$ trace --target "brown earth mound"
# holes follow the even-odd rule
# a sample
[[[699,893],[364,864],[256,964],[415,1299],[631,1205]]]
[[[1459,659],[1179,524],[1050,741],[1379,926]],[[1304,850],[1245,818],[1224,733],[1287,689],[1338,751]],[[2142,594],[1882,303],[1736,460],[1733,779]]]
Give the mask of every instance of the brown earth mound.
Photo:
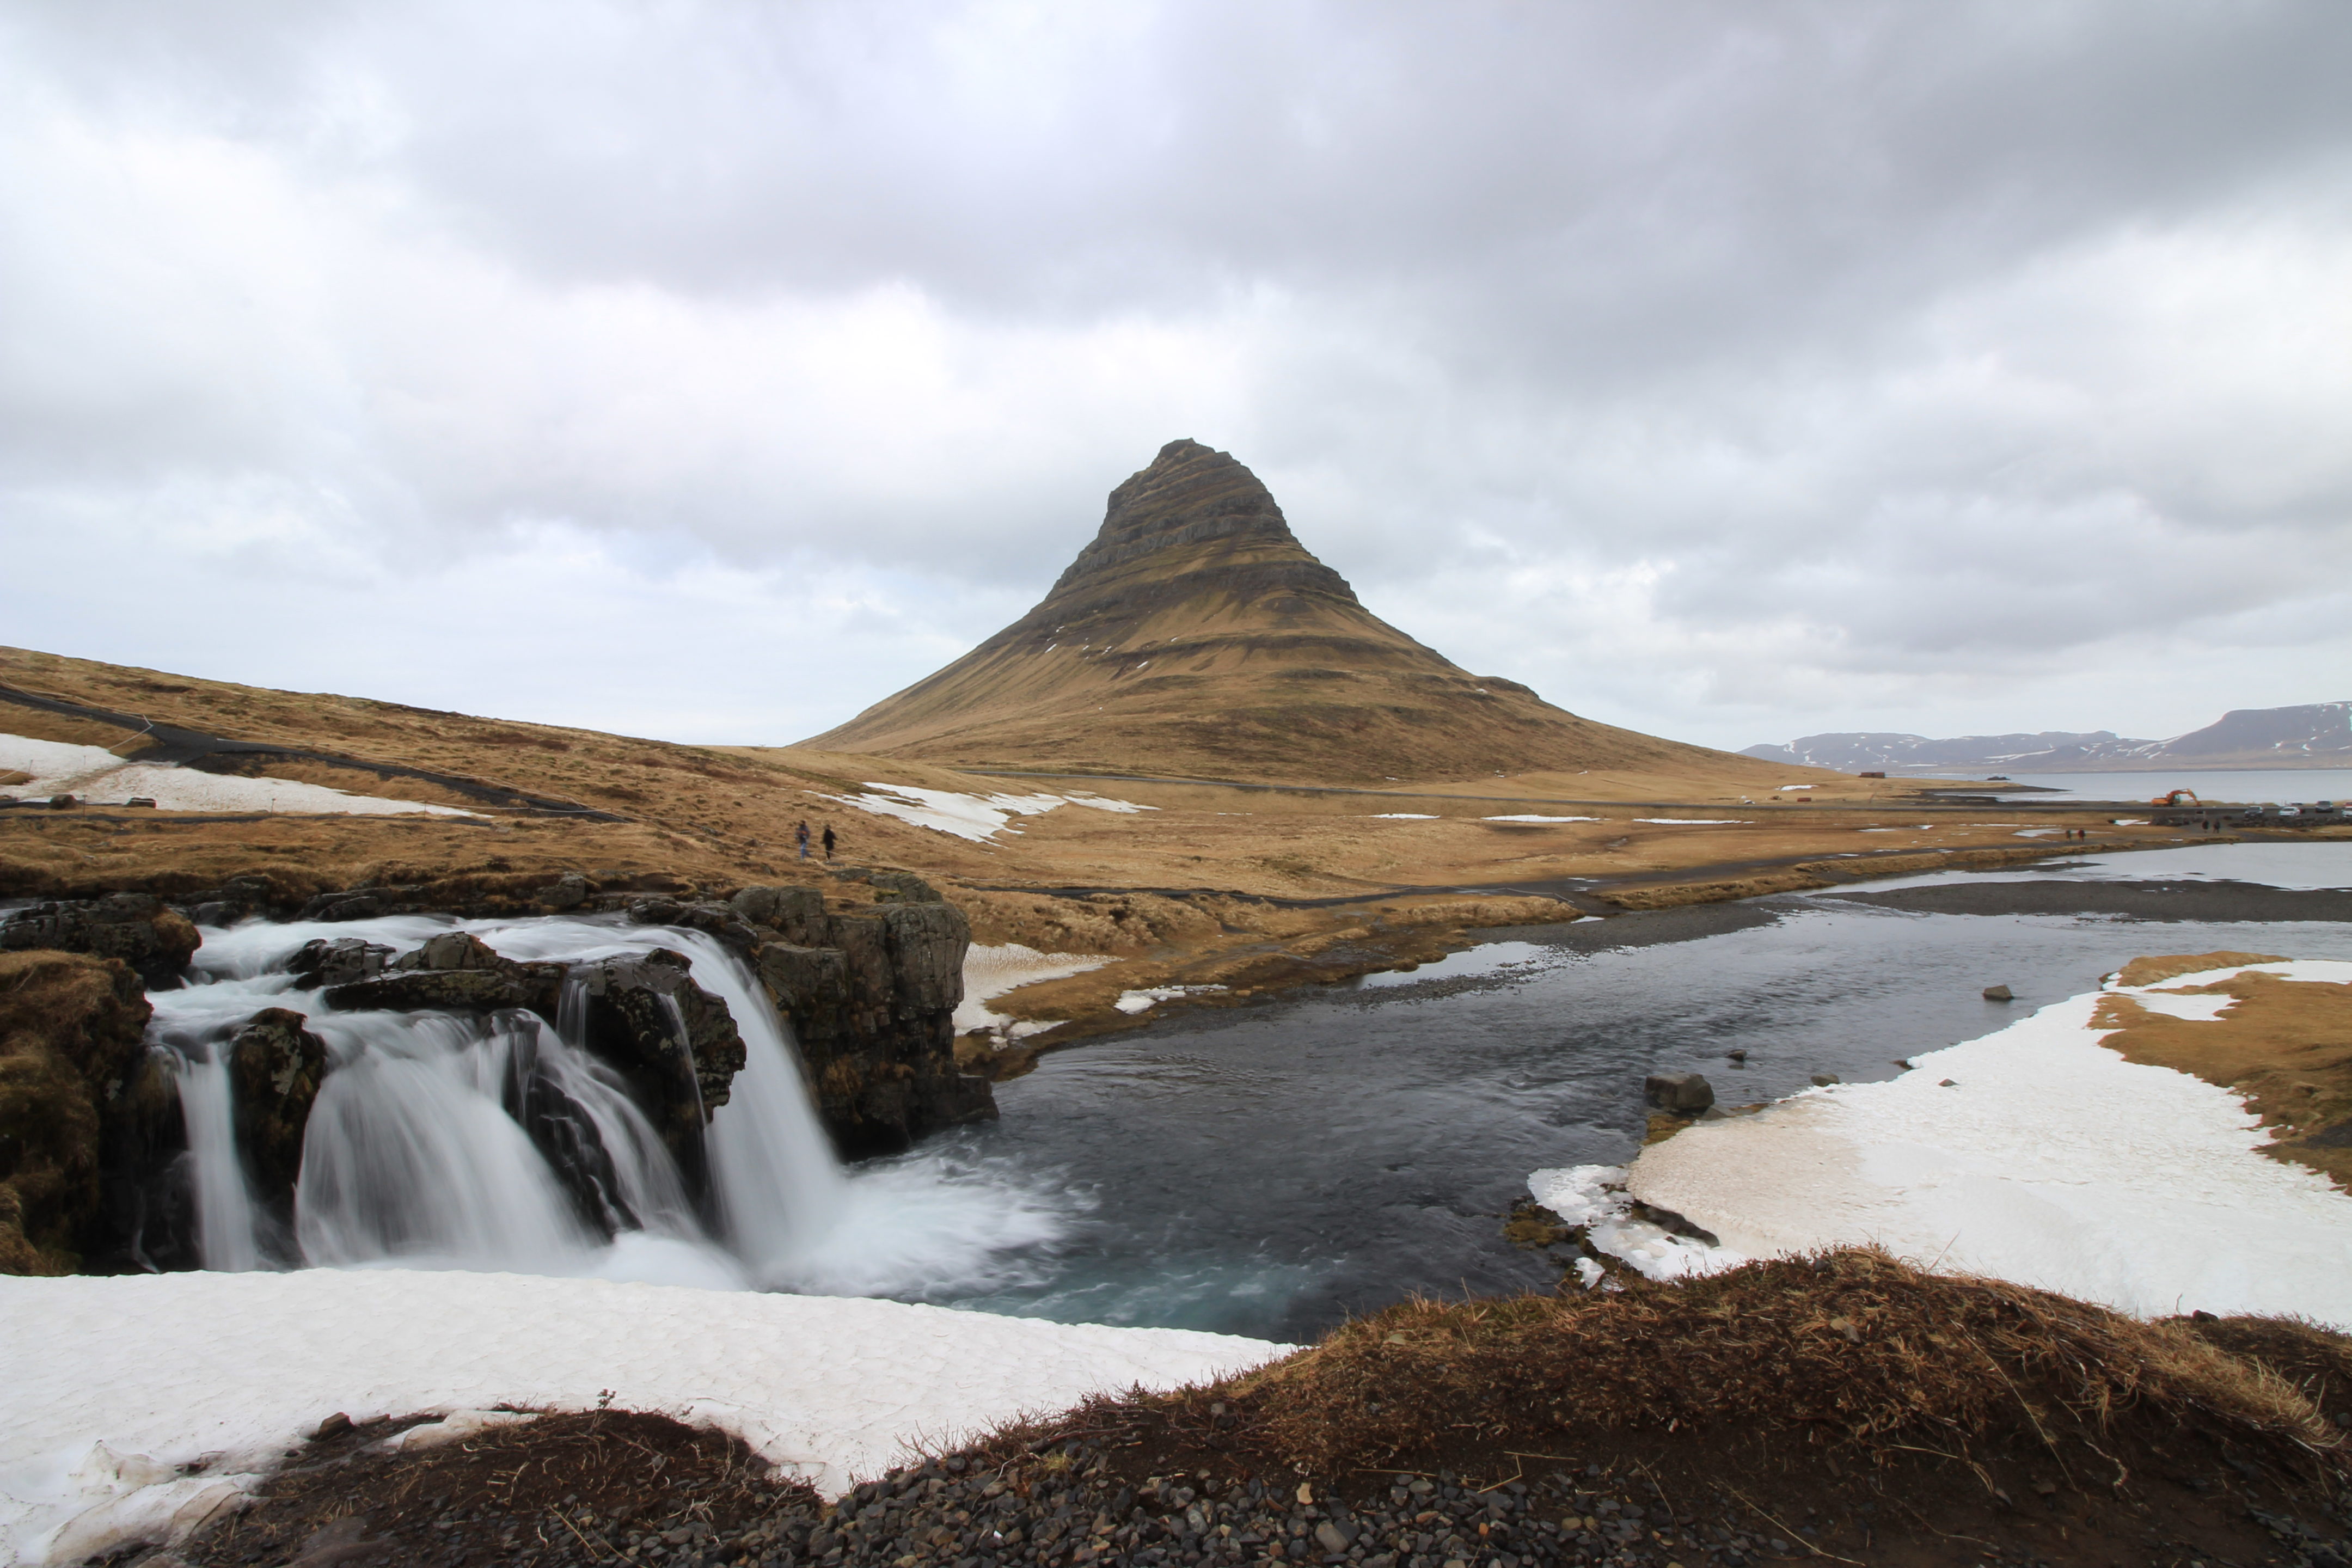
[[[898,1568],[1343,1563],[1366,1568],[1743,1567],[1764,1561],[1915,1565],[2280,1563],[2334,1568],[2345,1551],[2343,1447],[2326,1415],[2341,1415],[2348,1342],[2307,1325],[2274,1320],[2138,1321],[2031,1289],[1924,1275],[1871,1253],[1760,1264],[1685,1288],[1638,1284],[1622,1293],[1398,1306],[1263,1373],[1163,1397],[1107,1398],[868,1479],[835,1503],[769,1479],[738,1442],[651,1416],[612,1412],[548,1417],[417,1455],[364,1449],[395,1424],[338,1429],[305,1447],[253,1511],[183,1549],[189,1563],[701,1563]]]
[[[1300,545],[1266,488],[1232,456],[1181,439],[1112,492],[1103,527],[1037,607],[956,662],[806,744],[828,749],[977,766],[1340,783],[1458,779],[1547,770],[1732,773],[1772,788],[1764,764],[1588,721],[1548,704],[1523,684],[1471,674],[1365,610],[1346,581]]]

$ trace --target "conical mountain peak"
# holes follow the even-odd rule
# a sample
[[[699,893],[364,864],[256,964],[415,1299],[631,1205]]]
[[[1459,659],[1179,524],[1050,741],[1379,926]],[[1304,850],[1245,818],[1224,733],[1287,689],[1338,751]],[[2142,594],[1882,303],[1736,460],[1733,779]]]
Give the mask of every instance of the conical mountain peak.
[[[965,765],[1282,780],[1457,779],[1539,769],[1669,765],[1683,753],[1715,754],[1594,723],[1552,707],[1516,682],[1472,675],[1364,609],[1348,583],[1300,544],[1267,487],[1231,455],[1181,438],[1111,491],[1102,525],[1036,607],[960,659],[808,744]]]

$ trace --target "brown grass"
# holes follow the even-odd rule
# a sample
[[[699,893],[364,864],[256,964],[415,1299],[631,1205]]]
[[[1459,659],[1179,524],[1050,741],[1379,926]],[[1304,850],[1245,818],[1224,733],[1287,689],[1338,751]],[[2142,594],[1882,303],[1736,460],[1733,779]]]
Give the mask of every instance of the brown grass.
[[[1965,1460],[2040,1452],[2113,1483],[2126,1450],[2162,1450],[2196,1434],[2305,1473],[2344,1468],[2343,1439],[2282,1369],[2231,1354],[2180,1321],[2145,1322],[2068,1299],[2002,1282],[1927,1274],[1871,1249],[1758,1264],[1683,1286],[1636,1283],[1621,1293],[1568,1293],[1456,1304],[1423,1301],[1396,1306],[1341,1328],[1311,1351],[1217,1388],[1172,1396],[1178,1403],[1238,1405],[1244,1441],[1322,1473],[1412,1467],[1469,1444],[1534,1454],[1573,1452],[1580,1438],[1692,1430],[1791,1440],[1887,1461],[1907,1452]]]

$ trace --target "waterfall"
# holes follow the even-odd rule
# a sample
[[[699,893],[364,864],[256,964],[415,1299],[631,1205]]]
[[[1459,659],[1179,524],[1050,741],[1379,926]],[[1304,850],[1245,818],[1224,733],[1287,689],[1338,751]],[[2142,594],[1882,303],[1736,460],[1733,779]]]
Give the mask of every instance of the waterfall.
[[[215,1047],[193,1058],[176,1054],[175,1073],[188,1138],[188,1159],[192,1162],[197,1199],[198,1242],[204,1264],[208,1270],[247,1271],[261,1266],[255,1215],[236,1145],[229,1069],[222,1050]]]
[[[173,1056],[190,1144],[186,1155],[205,1268],[399,1266],[517,1270],[730,1288],[760,1287],[950,1299],[1003,1280],[1066,1230],[1072,1201],[997,1164],[963,1159],[947,1146],[844,1173],[818,1119],[792,1033],[749,968],[719,942],[701,932],[571,916],[459,921],[403,915],[369,921],[206,929],[193,985],[154,995],[151,1043]],[[588,1009],[582,984],[562,986],[554,1026],[531,1013],[349,1012],[328,1009],[319,993],[294,990],[289,958],[310,938],[357,937],[406,949],[451,928],[472,931],[509,959],[579,963],[668,947],[691,957],[693,983],[726,1001],[747,1056],[703,1135],[710,1202],[698,1210],[675,1160],[620,1072],[586,1049]],[[328,1070],[307,1123],[290,1235],[256,1207],[240,1162],[225,1043],[257,1010],[295,1009],[329,1047]]]
[[[761,986],[718,941],[700,932],[673,933],[694,959],[697,982],[725,999],[746,1047],[746,1065],[734,1078],[730,1100],[712,1117],[707,1142],[722,1221],[732,1249],[763,1281],[781,1279],[839,1226],[847,1209],[847,1184],[813,1105],[787,1026]]]

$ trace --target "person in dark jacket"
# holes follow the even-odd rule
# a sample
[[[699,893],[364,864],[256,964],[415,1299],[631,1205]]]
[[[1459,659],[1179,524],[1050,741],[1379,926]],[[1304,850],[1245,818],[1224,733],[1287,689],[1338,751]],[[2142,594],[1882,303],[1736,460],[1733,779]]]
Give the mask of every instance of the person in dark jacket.
[[[822,838],[824,859],[830,861],[834,858],[836,843],[836,837],[833,826],[827,824],[823,831]]]

